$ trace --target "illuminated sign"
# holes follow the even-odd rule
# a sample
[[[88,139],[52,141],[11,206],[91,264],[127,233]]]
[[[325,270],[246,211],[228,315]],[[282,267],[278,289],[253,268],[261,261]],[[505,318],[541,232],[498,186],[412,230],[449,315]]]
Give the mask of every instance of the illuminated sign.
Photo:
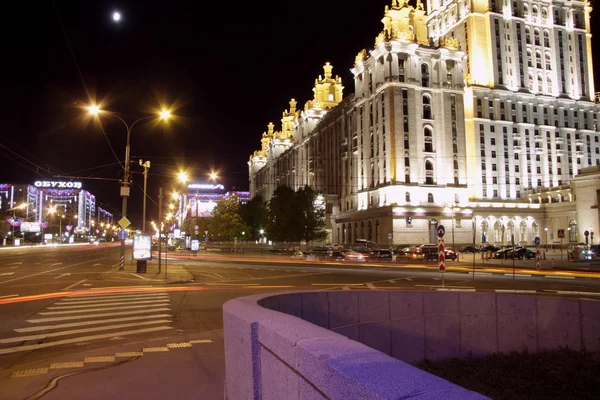
[[[34,184],[35,187],[42,188],[48,188],[69,189],[82,189],[82,183],[80,182],[53,181],[36,181]]]
[[[188,187],[190,189],[205,189],[212,190],[219,189],[224,190],[224,186],[221,184],[205,184],[197,183],[195,184],[189,184]]]
[[[41,232],[41,228],[40,223],[36,222],[22,222],[21,225],[21,229],[20,227],[21,232],[33,232],[38,233],[36,232]]]
[[[151,260],[152,258],[151,250],[152,242],[152,236],[148,234],[136,234],[133,238],[133,258],[137,260]]]

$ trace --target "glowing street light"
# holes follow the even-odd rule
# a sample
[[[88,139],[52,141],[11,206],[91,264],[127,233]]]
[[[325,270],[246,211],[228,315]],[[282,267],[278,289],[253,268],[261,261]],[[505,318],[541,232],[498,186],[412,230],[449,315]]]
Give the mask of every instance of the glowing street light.
[[[188,177],[186,173],[184,172],[179,172],[178,177],[179,181],[183,183],[186,183],[188,179]]]
[[[218,174],[215,172],[211,172],[209,175],[210,179],[214,181],[218,178]]]
[[[124,175],[120,191],[122,199],[122,218],[125,218],[127,213],[127,199],[130,193],[130,141],[132,128],[139,122],[144,120],[156,118],[157,115],[152,115],[140,118],[129,124],[122,118],[117,115],[101,110],[97,105],[93,104],[88,107],[89,113],[98,117],[99,118],[101,114],[109,116],[117,119],[123,123],[126,129],[126,143],[124,169]],[[125,240],[121,238],[120,270],[124,270],[125,260]],[[163,110],[157,116],[164,120],[168,120],[171,116],[170,112]]]
[[[120,13],[118,11],[116,11],[112,13],[112,18],[114,22],[118,22],[120,21],[122,17]]]

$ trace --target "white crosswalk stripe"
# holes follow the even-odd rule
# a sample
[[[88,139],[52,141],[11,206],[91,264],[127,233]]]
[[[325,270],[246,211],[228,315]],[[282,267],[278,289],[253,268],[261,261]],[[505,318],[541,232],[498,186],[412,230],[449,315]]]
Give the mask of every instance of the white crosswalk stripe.
[[[172,329],[172,318],[168,293],[162,292],[133,292],[123,293],[79,295],[62,298],[26,321],[26,325],[14,329],[12,336],[0,337],[0,355],[64,345],[73,345],[78,343],[131,335],[142,335]]]

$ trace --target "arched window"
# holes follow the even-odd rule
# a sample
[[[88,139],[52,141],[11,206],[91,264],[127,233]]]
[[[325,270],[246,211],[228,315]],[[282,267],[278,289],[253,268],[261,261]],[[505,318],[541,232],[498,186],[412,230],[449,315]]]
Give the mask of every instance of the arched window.
[[[533,67],[532,53],[531,49],[527,49],[527,61],[528,67]]]
[[[533,222],[532,225],[532,229],[533,237],[539,237],[539,224],[538,226],[537,222]]]
[[[539,15],[538,12],[538,8],[537,6],[533,6],[532,9],[532,16],[535,22],[536,20],[536,23]]]
[[[540,33],[539,29],[535,28],[534,31],[534,41],[535,45],[540,45]]]
[[[364,230],[365,226],[364,225],[364,221],[361,221],[361,232],[360,236],[363,240],[365,238],[365,234]]]
[[[550,47],[549,34],[550,33],[546,30],[545,29],[543,33],[544,39],[544,47]]]
[[[433,163],[429,160],[428,159],[425,163],[425,169],[426,175],[425,184],[434,184],[434,172]]]
[[[542,12],[541,13],[542,17],[542,21],[543,23],[547,23],[548,21],[548,12],[547,8],[542,8]]]
[[[545,55],[545,69],[547,70],[551,70],[551,57],[550,52],[546,51],[544,57]]]
[[[509,243],[512,243],[512,240],[514,240],[516,244],[518,242],[517,238],[514,237],[514,225],[513,221],[509,221],[507,225],[507,234],[506,238]]]
[[[529,15],[529,9],[527,4],[523,4],[523,14],[524,18],[527,18]]]
[[[358,225],[355,221],[354,226],[354,240],[355,242],[357,238],[358,240]]]
[[[542,74],[538,74],[537,77],[538,92],[539,91],[543,91],[544,87],[543,83],[543,79]]]
[[[500,222],[498,221],[496,221],[494,225],[494,240],[496,243],[500,243],[503,242],[502,231],[502,226]]]
[[[434,203],[434,197],[432,193],[428,193],[427,197],[428,199],[428,203]]]
[[[421,67],[421,71],[422,79],[421,86],[425,87],[429,87],[429,68],[427,64],[422,64]]]
[[[531,44],[531,37],[530,28],[528,27],[525,28],[526,44]]]
[[[552,79],[549,75],[546,77],[547,87],[547,92],[549,93],[553,93]]]
[[[578,242],[578,233],[577,224],[575,220],[571,220],[569,223],[569,242]]]
[[[532,90],[533,90],[534,83],[533,74],[531,73],[528,74],[529,82],[529,89]]]
[[[523,221],[520,223],[519,230],[519,241],[527,243],[527,235],[526,233],[527,229],[527,225],[525,221]]]
[[[405,194],[405,201],[408,203],[410,203],[411,199],[410,194],[411,193],[407,192]]]
[[[372,241],[373,238],[372,225],[371,221],[368,221],[368,240],[371,241]]]
[[[346,240],[346,225],[344,224],[342,224],[342,244],[346,244],[347,243]]]
[[[428,95],[424,95],[422,99],[423,99],[423,118],[426,119],[432,119],[431,106],[431,99]]]
[[[488,237],[488,227],[489,229],[488,222],[486,221],[482,221],[481,226],[482,238],[485,237],[487,243]],[[483,243],[483,240],[482,241]]]
[[[536,50],[535,54],[536,60],[536,67],[538,68],[542,68],[542,55],[541,51],[537,50]]]
[[[433,136],[432,131],[430,127],[425,127],[424,130],[424,151],[427,152],[433,152]]]
[[[380,225],[378,220],[376,220],[375,229],[375,242],[378,243],[379,243],[379,237]]]

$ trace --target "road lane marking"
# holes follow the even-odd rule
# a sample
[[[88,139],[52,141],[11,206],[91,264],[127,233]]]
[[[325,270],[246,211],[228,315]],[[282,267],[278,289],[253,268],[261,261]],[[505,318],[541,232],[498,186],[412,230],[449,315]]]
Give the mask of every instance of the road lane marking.
[[[557,276],[552,275],[550,276],[544,276],[545,278],[549,278],[566,279],[575,279],[575,277],[573,276],[565,276],[555,275]]]
[[[100,263],[96,263],[96,264],[91,265],[93,266],[98,266],[103,264]]]
[[[53,279],[57,279],[65,276],[69,276],[72,274],[70,273],[65,273],[58,275],[59,276],[53,278]]]
[[[60,262],[56,262],[58,263],[54,263],[49,266],[61,265],[64,263]]]
[[[29,278],[35,276],[61,270],[88,263],[105,259],[108,257],[103,257],[101,258],[95,259],[78,263],[73,264],[47,271],[37,273],[25,276],[4,281],[0,281],[0,284],[2,284]]]
[[[114,293],[114,292],[103,294],[99,294],[92,292],[87,292],[88,294],[78,294],[68,297],[62,298],[61,301],[68,302],[74,302],[93,301],[109,299],[122,298],[129,298],[147,296],[145,297],[155,296],[166,295],[167,293],[163,291],[138,291],[136,292],[132,292]],[[104,287],[102,288],[97,288],[98,290],[105,289],[111,289],[113,288]],[[134,286],[137,288],[139,286]]]
[[[555,292],[559,294],[564,294],[583,295],[600,296],[600,293],[590,292],[572,291],[564,291],[556,290]]]
[[[71,285],[67,287],[62,289],[61,291],[66,291],[71,289],[77,286],[82,283],[86,282],[87,280],[88,279],[84,279]]]
[[[167,323],[172,323],[172,320],[151,320],[153,321],[148,321],[128,323],[112,325],[107,325],[98,327],[77,329],[43,334],[24,336],[4,339],[0,339],[0,343],[15,343],[33,340],[37,340],[54,337],[102,331],[147,325]]]
[[[85,309],[91,311],[102,310],[94,307],[104,307],[124,305],[130,305],[153,304],[160,303],[169,302],[168,298],[158,300],[154,299],[139,301],[132,302],[124,301],[120,301],[109,303],[92,304],[78,305],[71,305],[70,303],[56,304],[50,307],[46,307],[46,310],[57,310],[80,309]]]
[[[260,286],[260,284],[256,283],[229,283],[223,282],[225,283],[205,283],[205,285],[210,286]]]
[[[95,325],[99,324],[117,322],[134,321],[147,319],[162,318],[171,318],[171,314],[166,314],[162,314],[143,316],[127,317],[88,321],[50,325],[29,327],[25,328],[14,329],[14,331],[21,333],[34,332],[46,330],[54,330],[64,328],[70,328],[75,327]]]
[[[379,290],[371,283],[366,283],[366,285],[369,289],[374,290]]]
[[[66,344],[86,342],[92,340],[105,339],[117,336],[122,336],[154,332],[173,329],[172,327],[162,326],[164,327],[156,327],[134,330],[124,331],[105,334],[92,335],[46,343],[14,347],[10,348],[0,349],[0,354],[9,354],[24,351],[28,351],[51,347]]]
[[[72,301],[66,301],[70,299],[63,299],[57,304],[72,305],[77,305],[90,304],[88,305],[97,304],[108,303],[117,301],[128,300],[136,301],[141,300],[148,300],[157,299],[168,298],[168,294],[161,294],[155,295],[150,294],[146,295],[142,295],[126,297],[112,297],[106,300]]]
[[[0,276],[10,276],[14,274],[14,272],[9,272],[5,273],[0,273]]]
[[[99,314],[95,314],[94,318],[114,316],[120,316],[136,314],[142,314],[156,312],[170,311],[170,308],[166,307],[162,307],[162,308],[142,310],[138,310],[130,311],[109,313]],[[89,318],[89,315],[80,315],[78,316],[68,316],[45,318],[41,318],[28,320],[27,322],[34,323],[54,322],[59,321],[65,321],[79,319]]]
[[[20,265],[24,263],[22,262],[16,262],[7,264],[5,265]]]
[[[78,310],[57,311],[43,312],[38,313],[38,315],[60,315],[75,314],[84,312],[89,313],[89,312],[106,311],[118,310],[135,309],[146,308],[150,306],[143,304],[141,305],[132,305],[113,307],[93,308],[95,309],[86,308]],[[154,303],[168,303],[170,302],[169,298],[164,300],[157,301]],[[167,304],[157,304],[157,307],[164,306]],[[127,304],[126,302],[122,304]]]
[[[20,296],[17,294],[14,294],[10,295],[4,295],[0,296],[0,298],[5,298],[16,297]]]
[[[502,293],[535,293],[538,291],[534,290],[529,290],[503,289],[495,289],[495,292]]]

